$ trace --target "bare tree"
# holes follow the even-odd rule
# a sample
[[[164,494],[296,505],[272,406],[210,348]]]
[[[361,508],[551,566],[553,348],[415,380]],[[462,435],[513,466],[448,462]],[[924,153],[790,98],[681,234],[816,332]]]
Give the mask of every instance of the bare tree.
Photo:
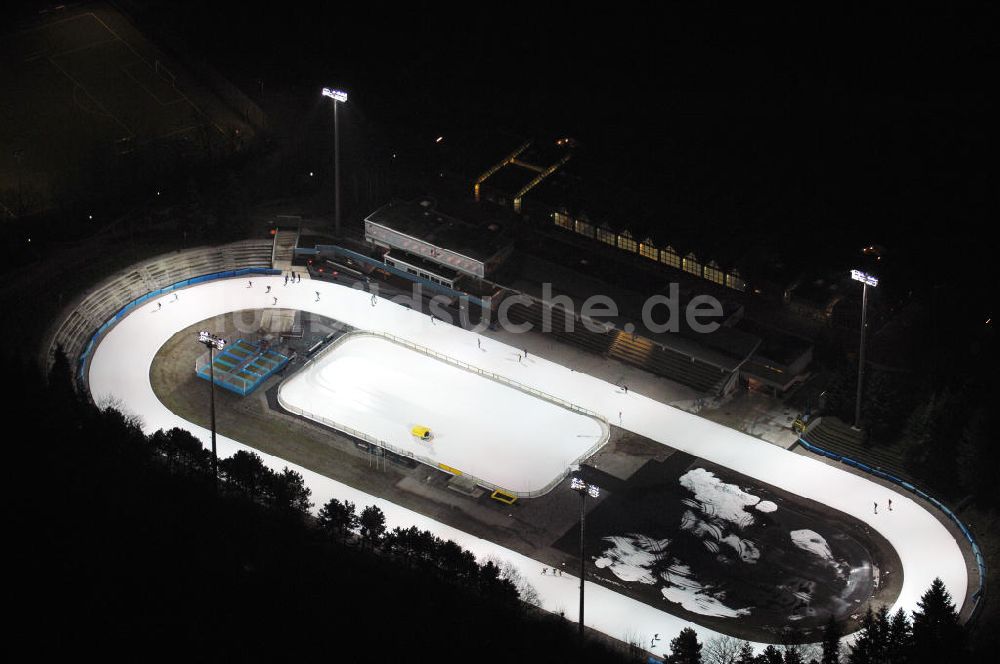
[[[723,635],[711,638],[706,642],[702,652],[703,658],[705,664],[733,664],[738,660],[743,643],[743,641],[734,637]]]
[[[521,600],[535,606],[541,607],[541,600],[536,589],[521,573],[519,569],[510,562],[502,559],[495,555],[491,555],[484,558],[481,564],[485,564],[491,562],[500,570],[500,578],[511,582],[517,591]]]
[[[101,398],[96,404],[99,410],[103,413],[110,411],[116,412],[121,416],[122,420],[126,425],[139,431],[143,430],[144,421],[141,416],[131,411],[125,407],[125,403],[123,399],[115,395],[110,394]]]
[[[628,628],[625,632],[623,641],[626,645],[626,652],[628,657],[634,661],[641,661],[644,649],[645,638],[632,628]]]

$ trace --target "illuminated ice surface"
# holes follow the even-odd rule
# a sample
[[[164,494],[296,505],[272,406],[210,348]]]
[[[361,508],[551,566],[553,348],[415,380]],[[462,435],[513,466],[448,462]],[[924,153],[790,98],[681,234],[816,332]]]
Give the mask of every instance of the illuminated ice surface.
[[[901,557],[903,585],[894,607],[911,611],[934,578],[939,575],[958,605],[964,603],[968,581],[963,555],[953,536],[929,511],[906,495],[808,456],[794,453],[630,391],[626,394],[608,382],[537,357],[518,363],[516,349],[454,326],[432,322],[428,316],[382,299],[373,308],[370,295],[335,284],[309,281],[285,288],[281,277],[255,278],[253,289],[240,279],[213,282],[184,289],[175,303],[166,295],[158,312],[156,299],[144,304],[112,328],[95,349],[89,372],[90,389],[97,403],[116,396],[126,410],[141,417],[146,431],[174,427],[185,427],[207,443],[208,431],[176,416],[157,400],[148,376],[155,354],[174,334],[207,319],[230,312],[270,307],[273,299],[262,289],[269,284],[279,297],[278,306],[312,312],[342,321],[356,328],[385,331],[545,391],[599,413],[616,423],[621,412],[623,428],[855,517],[884,536]],[[532,579],[545,608],[564,612],[567,619],[576,620],[577,584],[569,577],[540,576],[542,563],[272,456],[260,454],[268,465],[279,470],[286,465],[303,474],[317,506],[334,497],[384,509],[390,527],[413,525],[455,541],[479,556],[494,555],[513,563]],[[717,633],[595,583],[587,583],[586,624],[618,639],[632,635],[647,639],[654,633],[675,634],[685,627],[693,628],[703,642]],[[219,454],[224,457],[249,447],[219,436]],[[872,503],[893,499],[894,510],[873,514]],[[516,423],[516,412],[496,415]]]
[[[280,393],[281,404],[312,419],[361,431],[434,465],[441,463],[513,492],[539,491],[565,474],[568,468],[597,443],[606,438],[606,426],[592,418],[382,338],[362,335],[348,338],[281,385]],[[411,428],[418,425],[429,427],[434,435],[427,443],[411,435]]]

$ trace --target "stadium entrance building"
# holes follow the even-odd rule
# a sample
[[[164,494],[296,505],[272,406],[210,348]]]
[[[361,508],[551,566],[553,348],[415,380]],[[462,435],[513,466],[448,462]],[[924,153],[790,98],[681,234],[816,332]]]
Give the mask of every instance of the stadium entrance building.
[[[425,196],[412,201],[393,201],[372,212],[365,220],[365,241],[380,250],[384,264],[450,288],[462,280],[475,282],[488,279],[513,251],[513,243],[501,211],[494,213],[477,205],[463,206],[453,203],[446,214],[433,197]]]

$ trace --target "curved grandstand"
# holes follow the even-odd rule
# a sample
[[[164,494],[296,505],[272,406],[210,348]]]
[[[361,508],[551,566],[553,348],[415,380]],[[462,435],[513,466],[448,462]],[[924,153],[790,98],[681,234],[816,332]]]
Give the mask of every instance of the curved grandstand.
[[[624,394],[606,382],[537,357],[529,364],[511,360],[522,352],[458,327],[436,323],[423,313],[383,300],[377,302],[367,293],[329,282],[313,282],[305,287],[280,291],[281,307],[339,321],[354,328],[389,335],[578,406],[650,440],[704,460],[719,473],[730,470],[784,496],[798,497],[846,515],[880,534],[898,554],[902,579],[894,605],[911,611],[934,576],[941,577],[962,608],[969,582],[969,565],[954,536],[930,510],[912,496],[811,458],[793,453],[631,392]],[[49,359],[60,346],[76,365],[95,401],[116,396],[125,408],[141,416],[147,430],[180,426],[207,440],[208,432],[171,412],[159,401],[150,384],[150,368],[159,350],[174,336],[216,316],[242,311],[269,308],[271,295],[264,299],[259,288],[247,288],[245,274],[256,274],[255,283],[281,289],[282,279],[272,267],[272,241],[249,241],[157,257],[117,274],[81,297],[52,333],[46,346]],[[587,624],[618,639],[629,633],[672,633],[692,625],[704,640],[717,632],[703,623],[689,623],[691,612],[669,611],[673,600],[664,589],[668,603],[655,605],[588,580]],[[264,454],[265,461],[278,469],[288,464],[303,474],[318,505],[332,497],[381,506],[391,525],[424,527],[480,555],[497,555],[528,571],[542,565],[535,559],[358,490],[310,470]],[[544,577],[536,583],[545,609],[566,609],[566,618],[573,618],[577,585]],[[884,501],[890,496],[897,507],[891,516],[871,514],[872,501]],[[219,451],[223,456],[247,447],[240,442],[220,436]],[[709,479],[691,489],[706,506],[705,488],[731,486]],[[770,513],[773,503],[752,497],[742,504]],[[181,290],[179,303],[163,306],[165,294]],[[806,535],[799,549],[821,549]],[[682,483],[706,475],[686,473]]]

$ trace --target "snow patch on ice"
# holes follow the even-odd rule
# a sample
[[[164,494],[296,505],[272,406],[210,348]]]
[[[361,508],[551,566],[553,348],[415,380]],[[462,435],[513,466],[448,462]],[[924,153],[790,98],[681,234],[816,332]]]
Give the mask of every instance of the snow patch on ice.
[[[777,506],[774,502],[766,500],[761,500],[754,508],[761,512],[768,513],[773,512],[777,510]]]
[[[720,524],[702,519],[687,509],[682,516],[680,528],[701,539],[708,549],[714,553],[719,551],[718,543],[726,544],[735,551],[743,562],[754,564],[760,557],[760,552],[756,545],[753,541],[731,533],[727,534]]]
[[[595,565],[599,568],[608,568],[615,576],[624,581],[651,584],[656,583],[652,570],[654,564],[661,558],[670,542],[669,539],[658,540],[639,534],[632,534],[628,536],[611,536],[602,538],[612,544],[611,548],[605,550],[603,556],[595,560]]]
[[[689,611],[702,615],[718,617],[738,617],[749,613],[750,609],[734,609],[724,604],[725,592],[706,588],[694,578],[690,566],[666,554],[670,539],[655,539],[635,532],[624,536],[609,536],[602,539],[612,545],[594,562],[598,568],[607,569],[622,581],[653,584],[660,580],[667,584],[660,588],[662,594],[669,601],[680,605]],[[719,546],[707,538],[706,545]],[[656,569],[662,570],[657,574]]]
[[[679,480],[681,485],[695,494],[695,498],[701,503],[701,510],[705,513],[722,519],[743,528],[753,524],[755,519],[746,511],[746,507],[753,506],[760,502],[760,498],[744,491],[736,485],[724,483],[711,472],[703,468],[698,468],[685,473]]]
[[[790,531],[790,536],[793,543],[798,547],[824,559],[826,561],[832,564],[837,563],[827,542],[823,537],[814,531],[806,529]]]
[[[715,617],[734,618],[749,614],[750,608],[735,609],[723,604],[726,593],[719,591],[713,593],[695,580],[684,574],[665,572],[660,577],[669,584],[661,589],[664,598],[671,602],[679,604],[686,610],[702,615]]]

